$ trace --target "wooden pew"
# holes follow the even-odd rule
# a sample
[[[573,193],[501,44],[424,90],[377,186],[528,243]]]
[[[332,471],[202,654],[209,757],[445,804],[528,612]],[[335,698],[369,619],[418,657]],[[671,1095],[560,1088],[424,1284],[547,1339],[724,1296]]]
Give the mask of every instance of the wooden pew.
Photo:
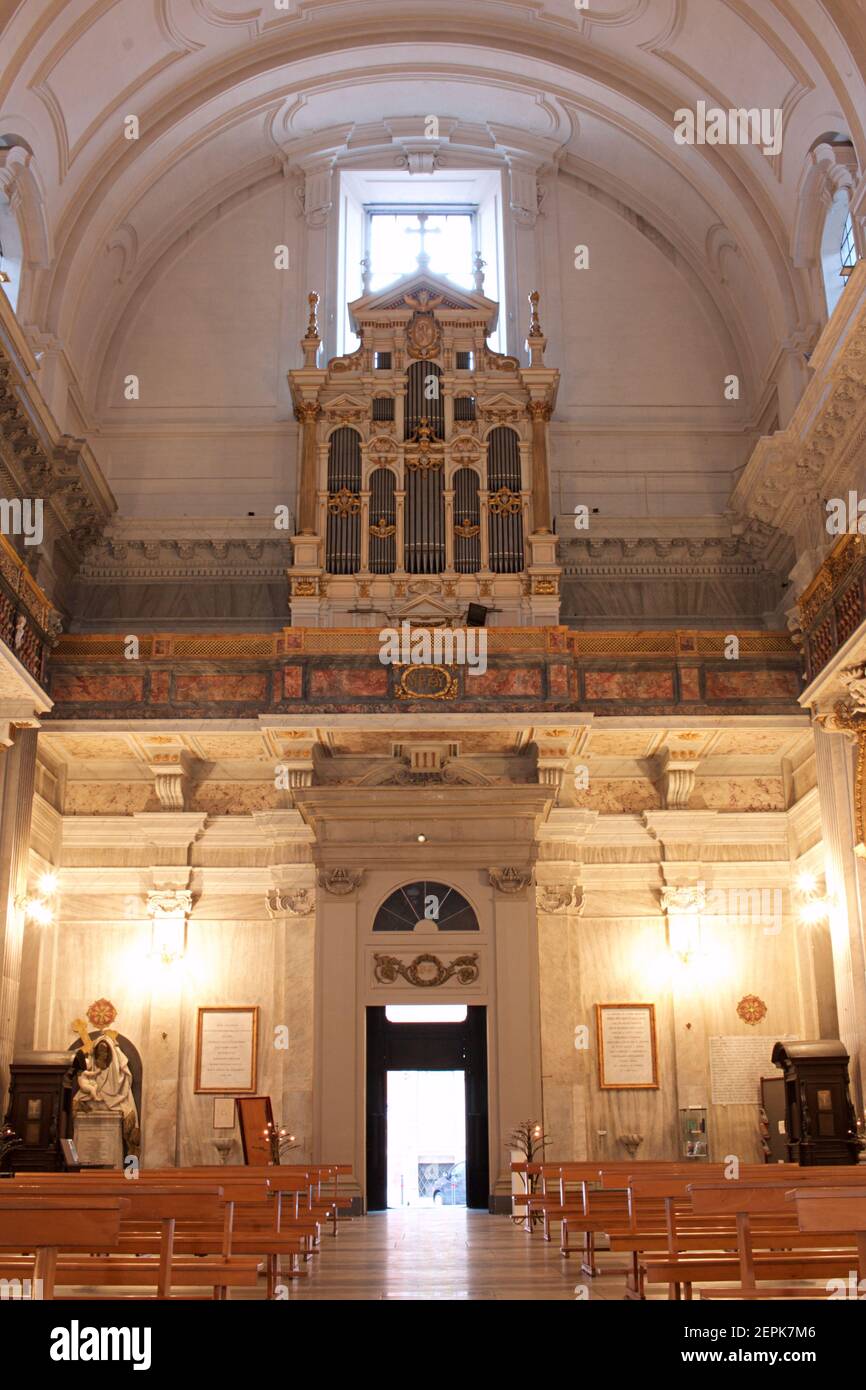
[[[777,1284],[764,1290],[757,1287],[762,1281],[820,1279],[838,1276],[844,1263],[850,1264],[851,1240],[819,1243],[799,1235],[785,1202],[794,1178],[774,1183],[762,1177],[714,1184],[692,1184],[684,1194],[671,1188],[662,1196],[666,1206],[667,1248],[664,1254],[645,1253],[640,1262],[640,1290],[647,1283],[668,1283],[670,1298],[691,1297],[693,1284],[707,1282],[730,1283],[731,1289],[701,1290],[701,1297],[746,1297],[815,1296],[813,1289],[804,1294],[787,1284],[782,1291]],[[796,1179],[803,1190],[819,1189],[827,1180],[828,1169],[800,1169]],[[863,1184],[863,1176],[855,1170],[842,1182]]]
[[[0,1198],[0,1247],[29,1252],[16,1266],[11,1278],[19,1278],[22,1271],[34,1281],[42,1299],[54,1300],[59,1250],[91,1251],[117,1247],[125,1204],[121,1199],[89,1195],[75,1199],[60,1198],[54,1199],[32,1194],[6,1195],[5,1189]]]
[[[281,1200],[285,1193],[274,1186],[273,1169],[238,1168],[214,1171],[193,1169],[138,1170],[137,1178],[129,1178],[120,1173],[107,1175],[109,1181],[125,1193],[131,1189],[137,1192],[162,1187],[175,1191],[221,1191],[226,1204],[227,1217],[217,1210],[180,1217],[174,1233],[173,1248],[179,1254],[190,1256],[221,1255],[226,1261],[232,1256],[256,1256],[265,1263],[267,1278],[267,1297],[274,1297],[280,1276],[280,1260],[287,1255],[292,1259],[292,1276],[298,1274],[297,1261],[307,1250],[318,1230],[314,1222],[281,1218]],[[92,1172],[73,1175],[45,1175],[45,1183],[83,1182],[90,1190],[106,1181],[106,1175]],[[129,1244],[138,1244],[143,1254],[147,1244],[141,1231],[129,1226],[126,1234]],[[283,1185],[287,1190],[297,1188],[296,1180],[286,1179]],[[22,1174],[19,1181],[28,1182],[27,1175]],[[215,1189],[217,1175],[221,1185]],[[215,1296],[225,1297],[221,1289]]]
[[[120,1176],[81,1181],[80,1175],[61,1174],[13,1178],[10,1187],[33,1201],[83,1203],[108,1199],[123,1200],[124,1208],[115,1253],[74,1258],[63,1255],[59,1260],[57,1278],[65,1284],[155,1286],[157,1299],[171,1298],[173,1285],[186,1288],[205,1285],[212,1288],[214,1297],[222,1298],[229,1287],[256,1286],[258,1260],[240,1258],[231,1248],[234,1201],[225,1198],[223,1188],[199,1183],[133,1183]],[[216,1235],[197,1260],[178,1258],[177,1223],[209,1225]],[[3,1270],[14,1268],[16,1261],[8,1254],[0,1259]]]

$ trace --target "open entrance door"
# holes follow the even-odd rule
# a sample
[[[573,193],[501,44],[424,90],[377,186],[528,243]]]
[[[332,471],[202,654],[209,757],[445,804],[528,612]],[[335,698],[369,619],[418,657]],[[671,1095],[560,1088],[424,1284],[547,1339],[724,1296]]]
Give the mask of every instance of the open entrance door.
[[[392,1106],[410,1091],[417,1099],[419,1088],[428,1084],[405,1074],[451,1073],[452,1079],[429,1083],[430,1095],[442,1097],[442,1133],[434,1134],[426,1122],[422,1142],[430,1152],[418,1152],[418,1173],[406,1167],[405,1146],[391,1145],[393,1175],[389,1204],[399,1205],[398,1197],[415,1194],[420,1205],[461,1205],[489,1209],[489,1170],[487,1100],[486,1007],[468,1006],[463,1020],[452,1022],[393,1022],[387,1018],[384,1006],[367,1008],[367,1210],[383,1210],[389,1205],[388,1134],[389,1084]],[[450,1156],[460,1136],[455,1133],[452,1092],[462,1080],[465,1126],[465,1161]],[[401,1146],[403,1151],[401,1175],[396,1170]],[[402,1122],[405,1126],[406,1109],[401,1110]]]

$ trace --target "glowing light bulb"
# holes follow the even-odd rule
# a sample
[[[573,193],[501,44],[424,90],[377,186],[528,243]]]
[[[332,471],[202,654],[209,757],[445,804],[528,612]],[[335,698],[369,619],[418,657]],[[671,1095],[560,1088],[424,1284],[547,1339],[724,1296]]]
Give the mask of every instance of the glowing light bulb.
[[[813,894],[817,885],[817,881],[814,874],[805,871],[797,877],[796,886],[799,891],[804,894]]]
[[[45,926],[50,925],[54,918],[54,913],[48,904],[38,900],[33,900],[27,904],[27,916],[33,921],[40,925]]]
[[[46,872],[39,879],[38,886],[40,894],[44,897],[51,897],[56,894],[58,887],[58,876],[52,872]]]

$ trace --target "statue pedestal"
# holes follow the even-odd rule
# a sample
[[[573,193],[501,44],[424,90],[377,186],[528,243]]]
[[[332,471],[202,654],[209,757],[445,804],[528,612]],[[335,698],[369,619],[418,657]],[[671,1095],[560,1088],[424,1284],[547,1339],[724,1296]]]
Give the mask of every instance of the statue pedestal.
[[[81,1168],[102,1168],[123,1169],[122,1116],[118,1113],[83,1113],[76,1116],[74,1123],[74,1137]]]

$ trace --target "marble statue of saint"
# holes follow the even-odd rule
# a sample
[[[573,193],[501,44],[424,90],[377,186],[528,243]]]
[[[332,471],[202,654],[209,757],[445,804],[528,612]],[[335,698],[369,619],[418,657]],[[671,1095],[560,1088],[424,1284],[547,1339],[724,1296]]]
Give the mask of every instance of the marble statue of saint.
[[[140,1143],[139,1121],[132,1088],[132,1077],[127,1057],[112,1037],[104,1034],[96,1041],[83,1069],[77,1073],[78,1086],[72,1102],[73,1115],[107,1111],[121,1114],[124,1145],[126,1153],[137,1153]]]

